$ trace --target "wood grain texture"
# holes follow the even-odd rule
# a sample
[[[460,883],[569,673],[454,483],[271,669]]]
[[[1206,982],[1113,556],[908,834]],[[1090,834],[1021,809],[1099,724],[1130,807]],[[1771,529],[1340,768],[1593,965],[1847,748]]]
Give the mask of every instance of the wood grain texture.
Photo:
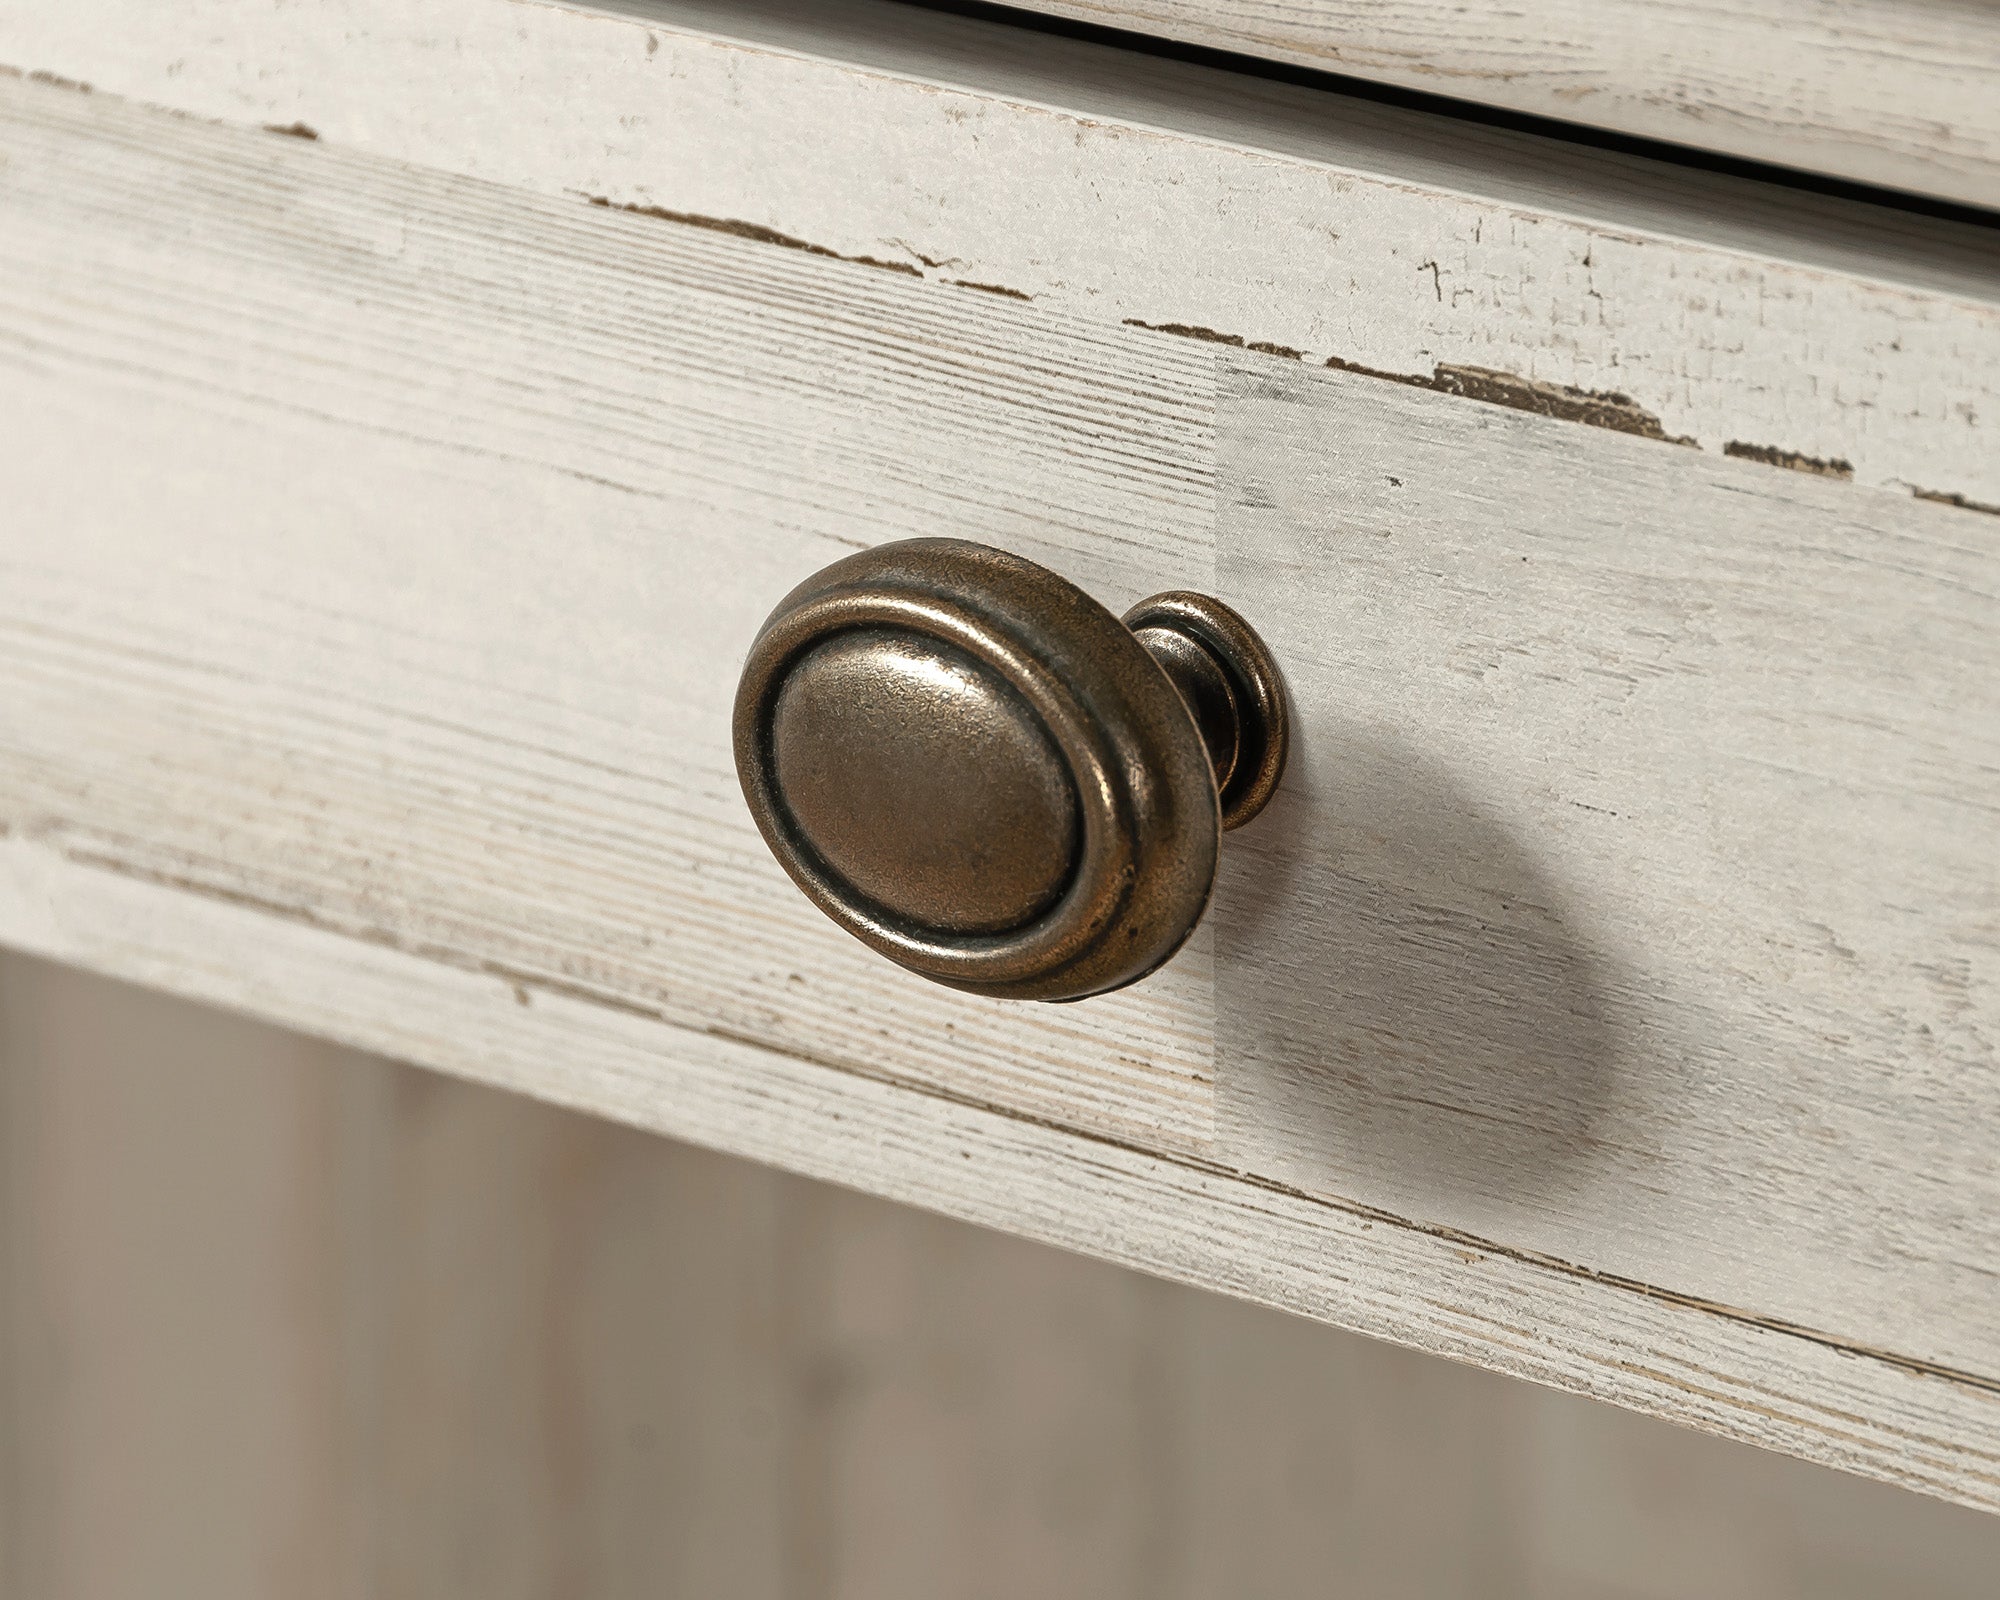
[[[1296,376],[1303,364],[733,234],[157,112],[45,84],[0,83],[0,360],[4,585],[0,585],[0,939],[408,1058],[1983,1505],[2000,1503],[2000,1388],[1991,1369],[1941,1359],[1982,1352],[1952,1299],[1916,1349],[1878,1346],[1847,1313],[1793,1326],[1798,1287],[1777,1273],[1733,1299],[1734,1237],[1676,1257],[1701,1271],[1665,1284],[1630,1272],[1644,1150],[1618,1169],[1604,1228],[1570,1256],[1261,1171],[1215,1141],[1213,945],[1115,1001],[1031,1012],[944,994],[864,956],[792,893],[741,810],[728,757],[726,703],[743,640],[793,579],[854,544],[945,527],[1050,560],[1110,600],[1216,577],[1216,401],[1228,361]],[[1816,492],[1842,517],[1977,553],[1989,517],[1594,427],[1549,421],[1592,470],[1735,475],[1770,498]],[[1967,362],[1907,368],[1937,388],[1995,364],[1990,307],[1954,294],[1735,256],[1728,273],[1755,288],[1809,271],[1815,290],[1795,350],[1842,338],[1862,290],[1914,341],[1926,326]],[[1668,244],[1646,259],[1686,318],[1716,289],[1713,250]],[[1510,417],[1469,397],[1356,378],[1360,391],[1463,417]],[[1823,392],[1813,415],[1838,428],[1869,408]],[[1722,372],[1739,350],[1697,338],[1699,363]],[[1998,412],[1974,407],[1957,424],[1982,439]]]
[[[350,1233],[333,1197],[363,1192],[366,1169],[341,1170],[360,1150],[337,1131],[370,1122],[361,1078],[312,1071],[350,1053],[233,1018],[13,960],[0,964],[0,1101],[7,1123],[0,1178],[0,1239],[6,1246],[10,1334],[0,1392],[13,1464],[5,1510],[16,1534],[0,1579],[9,1597],[115,1597],[179,1593],[235,1600],[281,1592],[312,1600],[359,1599],[367,1589],[336,1580],[361,1566],[373,1531],[349,1471],[358,1445],[340,1345],[361,1263],[342,1259]]]
[[[1111,327],[1132,322],[1297,352],[1457,390],[1512,385],[1517,398],[1724,451],[1733,445],[1825,462],[1858,481],[2000,505],[2000,456],[1988,433],[2000,408],[2000,251],[1993,234],[1533,139],[864,0],[637,0],[614,15],[525,0],[447,0],[417,9],[385,0],[298,7],[271,0],[202,0],[167,11],[108,0],[0,13],[0,62],[243,126],[305,129],[322,141],[551,195],[652,209],[941,282],[974,284]]]
[[[72,211],[59,142],[10,142],[8,271],[9,425],[57,450],[100,451],[115,425],[126,467],[87,490],[30,446],[0,464],[22,518],[0,606],[24,646],[22,694],[9,708],[8,814],[39,835],[62,833],[107,802],[85,830],[131,869],[235,893],[419,948],[481,950],[481,963],[708,1028],[1029,1111],[1193,1148],[1210,1130],[1209,942],[1121,1000],[1052,1014],[959,998],[888,965],[824,921],[763,850],[743,805],[725,732],[742,647],[776,596],[859,542],[949,530],[1043,555],[1117,606],[1211,573],[1207,436],[1212,366],[1184,342],[1094,332],[1059,354],[1035,314],[693,229],[528,198],[557,228],[538,242],[513,196],[472,184],[437,212],[436,179],[377,173],[416,187],[358,214],[240,169],[223,130],[176,127],[210,152],[189,167],[153,161],[145,119],[127,125],[126,177]],[[149,772],[171,768],[211,795],[164,833]],[[102,323],[79,340],[71,299],[82,249]],[[310,757],[287,724],[336,683]],[[175,658],[168,706],[132,670],[158,651]],[[101,712],[151,750],[65,734]],[[110,249],[85,243],[88,215],[141,219]],[[193,319],[163,330],[160,313],[191,290]],[[288,166],[298,145],[264,137],[254,146]]]
[[[1889,0],[1549,0],[1468,5],[1411,0],[1013,0],[1025,9],[1325,70],[1482,104],[1989,207],[2000,204],[2000,16],[1984,4]]]
[[[1236,373],[1220,411],[1222,592],[1257,620],[1290,672],[1300,743],[1270,821],[1231,852],[1218,902],[1217,1059],[1222,1147],[1244,1168],[1795,1323],[1960,1370],[2000,1373],[2000,1065],[1992,1025],[2000,1015],[2000,549],[1977,517],[1748,462],[1711,460],[1490,407],[1449,406],[1346,374],[1303,374],[1265,363]]]
[[[746,1600],[962,1600],[1027,1592],[1051,1600],[1202,1600],[1343,1590],[1391,1600],[1474,1594],[1482,1600],[1974,1600],[1990,1593],[2000,1521],[959,1224],[19,957],[0,958],[0,1107],[12,1107],[0,1235],[20,1242],[12,1287],[31,1327],[0,1379],[33,1425],[7,1435],[37,1493],[22,1522],[32,1564],[0,1568],[8,1600],[325,1597],[728,1595]],[[227,1502],[286,1517],[212,1514]]]
[[[1429,1351],[1465,1360],[1991,1510],[2000,1507],[2000,1391],[1636,1285],[1231,1174],[1213,1164],[1159,1155],[899,1084],[823,1066],[573,995],[314,926],[218,895],[196,894],[16,838],[0,841],[0,938],[8,944],[554,1102]]]
[[[17,1564],[0,1572],[11,1600],[110,1600],[167,1595],[222,1600],[387,1600],[469,1592],[499,1597],[810,1593],[788,1569],[786,1480],[796,1389],[779,1321],[785,1179],[506,1096],[477,1092],[338,1047],[13,959],[0,965],[0,1095],[13,1113],[0,1232],[13,1241],[20,1337],[0,1385],[18,1413]]]

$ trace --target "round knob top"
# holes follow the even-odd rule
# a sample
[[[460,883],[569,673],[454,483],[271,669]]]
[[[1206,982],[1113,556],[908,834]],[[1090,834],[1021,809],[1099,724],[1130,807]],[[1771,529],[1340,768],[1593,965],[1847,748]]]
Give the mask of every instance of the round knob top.
[[[911,969],[957,987],[1016,998],[1075,999],[1131,983],[1167,959],[1194,928],[1211,892],[1226,801],[1231,825],[1255,813],[1275,783],[1285,750],[1283,694],[1267,651],[1236,614],[1203,596],[1163,595],[1138,607],[1125,624],[1061,577],[1027,560],[965,541],[930,538],[883,546],[830,565],[784,598],[754,641],[737,694],[734,731],[738,772],[754,816],[774,853],[806,893],[849,931]]]
[[[962,933],[994,933],[1025,924],[1055,902],[1073,875],[1082,819],[1075,787],[1053,738],[1027,702],[996,673],[953,645],[911,633],[868,627],[835,634],[801,654],[786,674],[774,705],[771,733],[772,777],[795,826],[831,871],[887,912],[913,924]]]

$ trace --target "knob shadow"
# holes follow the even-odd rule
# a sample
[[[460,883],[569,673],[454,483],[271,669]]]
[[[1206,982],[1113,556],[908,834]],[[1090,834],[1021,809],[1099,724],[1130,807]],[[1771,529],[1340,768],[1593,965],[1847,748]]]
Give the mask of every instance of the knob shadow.
[[[1263,1174],[1433,1220],[1472,1225],[1579,1189],[1604,1151],[1599,1128],[1615,1097],[1630,1090],[1618,1077],[1619,1040],[1610,1015],[1611,966],[1577,930],[1568,895],[1511,830],[1439,763],[1372,730],[1333,729],[1318,723],[1265,816],[1232,838],[1218,891],[1217,1076],[1223,1126],[1239,1160]]]

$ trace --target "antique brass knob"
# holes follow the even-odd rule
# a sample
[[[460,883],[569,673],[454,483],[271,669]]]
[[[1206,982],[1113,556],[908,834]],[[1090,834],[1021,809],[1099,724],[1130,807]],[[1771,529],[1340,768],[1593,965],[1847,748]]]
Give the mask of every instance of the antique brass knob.
[[[1158,594],[1119,619],[1055,572],[1000,550],[948,538],[891,543],[834,563],[791,591],[770,615],[749,651],[733,710],[736,768],[750,808],[771,850],[807,895],[847,930],[911,970],[960,989],[1013,998],[1072,1001],[1141,979],[1171,956],[1196,926],[1212,892],[1221,832],[1253,817],[1275,789],[1285,760],[1288,723],[1281,679],[1266,646],[1233,610],[1197,593]]]

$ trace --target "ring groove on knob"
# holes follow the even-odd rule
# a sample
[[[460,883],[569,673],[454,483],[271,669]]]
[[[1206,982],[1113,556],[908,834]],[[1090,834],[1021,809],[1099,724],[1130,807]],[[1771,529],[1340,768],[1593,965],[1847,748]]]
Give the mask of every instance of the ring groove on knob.
[[[957,539],[925,539],[882,546],[836,562],[793,590],[770,615],[751,648],[738,689],[733,726],[738,773],[754,818],[775,855],[807,895],[833,919],[883,954],[936,981],[990,995],[1051,1000],[1083,998],[1136,981],[1171,956],[1196,925],[1212,891],[1222,816],[1207,749],[1178,690],[1121,620],[1063,578],[1020,557]],[[1073,866],[1057,891],[1017,926],[991,928],[1009,900],[982,882],[977,850],[966,848],[962,878],[973,914],[939,917],[935,909],[951,878],[934,863],[922,892],[883,891],[898,838],[919,835],[932,842],[1006,832],[1013,802],[987,781],[977,734],[961,763],[964,782],[866,788],[883,810],[872,822],[843,800],[829,813],[814,799],[787,796],[786,780],[810,769],[779,760],[779,708],[791,678],[830,640],[856,632],[896,641],[892,655],[970,669],[1016,698],[1045,738],[1076,801]],[[877,755],[893,766],[900,735],[884,736],[880,751],[867,748],[882,726],[854,717],[851,770],[863,772]],[[846,871],[828,848],[828,814],[843,828],[877,827],[880,840],[847,839]],[[967,825],[941,825],[923,807],[963,806]],[[948,760],[949,730],[915,740]]]

